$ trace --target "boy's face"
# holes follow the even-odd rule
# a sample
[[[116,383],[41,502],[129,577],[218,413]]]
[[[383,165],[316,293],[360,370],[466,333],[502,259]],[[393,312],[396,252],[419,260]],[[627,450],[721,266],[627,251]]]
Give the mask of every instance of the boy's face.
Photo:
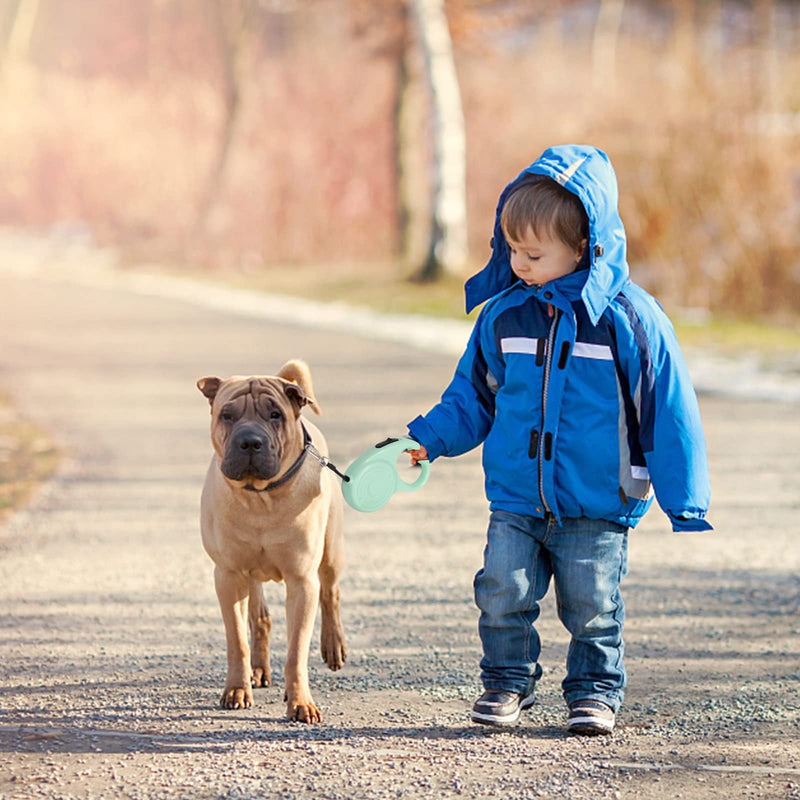
[[[510,251],[511,266],[515,275],[528,285],[541,285],[573,272],[580,260],[586,243],[584,239],[579,252],[573,250],[559,239],[553,239],[543,231],[538,237],[530,226],[521,241],[514,241],[506,237]]]

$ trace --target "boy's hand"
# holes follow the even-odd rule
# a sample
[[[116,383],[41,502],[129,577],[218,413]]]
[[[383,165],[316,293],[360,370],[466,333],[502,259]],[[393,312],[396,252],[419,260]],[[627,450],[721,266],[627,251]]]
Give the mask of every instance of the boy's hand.
[[[419,449],[411,450],[407,451],[411,457],[411,463],[413,467],[421,461],[429,460],[427,451],[423,445]]]

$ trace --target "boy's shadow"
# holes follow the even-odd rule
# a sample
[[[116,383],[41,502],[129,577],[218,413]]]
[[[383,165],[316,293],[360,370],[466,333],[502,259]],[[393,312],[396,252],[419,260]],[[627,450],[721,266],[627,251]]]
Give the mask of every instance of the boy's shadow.
[[[247,731],[246,738],[267,741],[278,741],[300,737],[307,741],[333,741],[363,736],[373,741],[378,739],[439,740],[479,740],[487,737],[510,735],[527,739],[537,739],[558,740],[570,738],[563,726],[540,726],[521,724],[506,727],[473,724],[448,726],[444,725],[401,726],[397,727],[371,726],[352,727],[344,725],[324,725],[320,727],[308,727],[301,723],[290,723],[281,730],[273,730]],[[264,720],[281,726],[286,725],[286,721],[279,718]]]

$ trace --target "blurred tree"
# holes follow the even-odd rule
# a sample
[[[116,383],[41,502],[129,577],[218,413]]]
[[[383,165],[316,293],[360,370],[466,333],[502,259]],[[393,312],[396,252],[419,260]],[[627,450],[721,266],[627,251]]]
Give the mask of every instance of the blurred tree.
[[[592,78],[595,88],[614,87],[616,83],[616,63],[617,47],[622,25],[622,20],[625,7],[625,0],[600,0],[594,32],[592,52]]]
[[[221,69],[222,97],[224,112],[214,154],[199,199],[191,232],[190,245],[205,229],[209,214],[219,193],[226,170],[237,122],[240,116],[243,92],[246,80],[245,63],[260,11],[259,0],[205,0],[210,26],[216,43]]]
[[[466,168],[465,129],[460,90],[454,61],[452,40],[443,0],[413,0],[414,15],[418,26],[426,68],[426,77],[432,102],[433,164],[432,226],[427,256],[418,277],[423,280],[434,280],[444,271],[459,274],[467,258],[467,221],[465,176]]]
[[[24,61],[28,59],[31,39],[36,22],[39,9],[39,0],[10,0],[5,11],[6,17],[4,30],[5,34],[3,45],[3,51],[1,55],[13,60]]]
[[[671,0],[673,10],[672,47],[672,76],[674,96],[673,100],[676,110],[681,109],[685,101],[686,93],[690,90],[697,76],[697,37],[695,0]]]
[[[427,256],[417,276],[421,281],[435,280],[444,273],[460,274],[468,256],[468,242],[466,188],[466,136],[460,89],[455,63],[453,39],[485,49],[487,36],[522,29],[535,21],[555,31],[560,27],[563,9],[579,4],[580,0],[447,0],[411,0],[426,66],[425,74],[432,102],[433,165],[431,230]],[[604,11],[605,29],[619,27],[624,0],[602,0],[603,6],[615,6]],[[557,36],[553,31],[544,33],[545,38]]]
[[[412,41],[410,15],[407,0],[350,0],[354,19],[354,30],[357,37],[369,40],[372,51],[388,59],[392,63],[393,80],[391,109],[393,138],[392,146],[393,160],[395,225],[395,255],[402,264],[411,261],[412,243],[412,223],[410,177],[410,153],[414,145],[408,110],[412,78]]]
[[[395,208],[395,255],[401,263],[412,265],[414,280],[432,281],[447,273],[459,274],[468,256],[466,189],[466,138],[459,82],[455,66],[454,43],[468,49],[490,53],[487,39],[530,25],[535,20],[559,18],[553,11],[553,0],[365,0],[347,0],[356,36],[367,41],[372,52],[391,61],[394,73],[392,111]],[[429,102],[424,113],[418,110],[419,82],[424,83]],[[429,167],[419,168],[426,152],[431,151]],[[580,0],[560,0],[558,8],[578,2]],[[429,192],[429,203],[421,199],[420,190]],[[423,64],[419,81],[418,62]],[[295,0],[295,6],[303,6],[302,0]]]
[[[779,95],[780,76],[779,72],[778,49],[776,45],[777,24],[774,0],[755,0],[755,35],[758,52],[757,62],[754,66],[760,78],[756,91],[755,105],[762,115],[762,127],[767,132],[774,132],[777,128],[778,112],[782,105]]]
[[[394,132],[393,149],[393,169],[395,176],[395,185],[396,253],[402,262],[408,262],[411,254],[411,223],[409,177],[409,171],[406,165],[406,154],[408,146],[407,110],[411,81],[410,48],[409,42],[410,26],[408,9],[405,2],[397,4],[399,12],[398,31],[399,47],[395,48],[394,62],[395,82],[394,102],[392,104],[392,128]]]
[[[434,280],[445,271],[457,272],[467,258],[467,240],[465,170],[466,158],[464,124],[459,86],[455,68],[451,35],[443,0],[351,0],[356,14],[356,29],[360,36],[379,37],[379,43],[375,48],[392,60],[395,76],[393,111],[395,192],[397,257],[406,264],[416,258],[412,252],[416,232],[412,230],[413,221],[419,216],[413,209],[421,204],[412,200],[413,166],[418,159],[418,151],[428,143],[420,140],[420,132],[430,137],[431,162],[430,174],[424,182],[430,190],[430,217],[423,261],[415,270],[414,279]],[[418,45],[422,54],[423,78],[430,105],[423,117],[430,120],[429,124],[410,125],[414,114],[409,107]]]

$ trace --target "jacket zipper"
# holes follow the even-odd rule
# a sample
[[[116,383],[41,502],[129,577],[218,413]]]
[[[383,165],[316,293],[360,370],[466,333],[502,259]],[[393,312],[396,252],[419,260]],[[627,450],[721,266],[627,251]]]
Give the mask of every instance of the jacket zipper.
[[[539,447],[538,472],[540,497],[545,511],[551,514],[552,512],[545,498],[543,483],[543,463],[545,456],[545,449],[547,449],[548,460],[552,453],[552,436],[545,432],[548,392],[553,356],[554,345],[561,314],[559,309],[555,308],[547,339],[542,391],[542,434],[539,438]]]

